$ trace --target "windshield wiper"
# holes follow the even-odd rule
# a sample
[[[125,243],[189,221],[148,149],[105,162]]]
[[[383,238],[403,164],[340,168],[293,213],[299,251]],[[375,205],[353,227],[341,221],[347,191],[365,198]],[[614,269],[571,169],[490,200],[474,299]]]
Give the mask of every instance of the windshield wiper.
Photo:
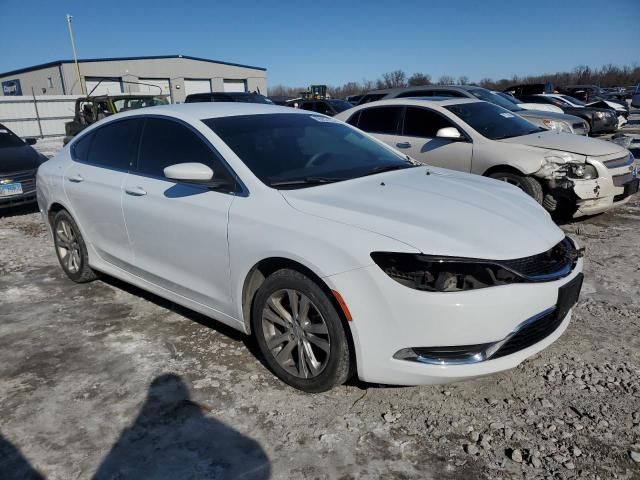
[[[370,170],[364,174],[364,176],[376,174],[396,170],[417,167],[419,165],[407,164],[402,164],[400,165],[396,164],[391,165],[384,165],[376,167]]]
[[[308,186],[326,184],[342,181],[347,179],[345,178],[326,177],[312,176],[307,177],[299,178],[295,179],[272,182],[270,184],[271,187],[288,186]]]

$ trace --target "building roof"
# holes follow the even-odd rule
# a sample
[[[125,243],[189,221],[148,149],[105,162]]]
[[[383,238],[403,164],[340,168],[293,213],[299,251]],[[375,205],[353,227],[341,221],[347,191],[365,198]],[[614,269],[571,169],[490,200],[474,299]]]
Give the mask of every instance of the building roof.
[[[101,62],[117,61],[140,60],[167,59],[181,58],[212,63],[266,71],[266,68],[246,65],[216,60],[177,54],[176,55],[143,56],[131,57],[113,57],[82,59],[78,59],[78,63]],[[74,60],[58,60],[46,63],[6,72],[0,73],[0,77],[4,77],[46,68],[58,66],[64,64],[74,63]]]

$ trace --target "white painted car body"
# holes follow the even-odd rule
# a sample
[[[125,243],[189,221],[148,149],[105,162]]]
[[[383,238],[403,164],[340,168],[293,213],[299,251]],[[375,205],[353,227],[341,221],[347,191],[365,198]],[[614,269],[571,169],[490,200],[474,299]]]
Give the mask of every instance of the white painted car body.
[[[558,113],[563,113],[563,110],[558,107],[549,104],[533,103],[517,103],[518,106],[526,110],[543,111]]]
[[[615,205],[626,203],[629,197],[619,198],[625,191],[625,184],[636,179],[637,174],[633,157],[629,151],[617,144],[583,136],[545,131],[533,134],[497,140],[493,140],[484,136],[448,110],[447,106],[481,102],[477,100],[457,98],[449,100],[395,99],[378,101],[358,106],[338,114],[334,118],[347,121],[360,110],[386,106],[415,106],[429,109],[445,117],[466,136],[466,141],[449,141],[438,138],[423,138],[372,133],[375,137],[393,147],[400,148],[415,160],[425,164],[481,175],[485,175],[504,166],[514,169],[524,175],[534,176],[543,183],[562,180],[558,171],[570,164],[590,164],[597,170],[598,178],[588,179],[572,178],[570,187],[575,195],[576,210],[573,217],[602,213]],[[502,108],[504,115],[513,115]]]
[[[628,112],[627,111],[624,106],[618,103],[606,100],[601,100],[606,104],[612,109],[616,111],[618,118],[618,129],[628,123],[628,120],[622,115]],[[591,106],[598,102],[593,102],[585,104],[576,103],[574,99],[570,95],[554,94],[543,94],[543,95],[555,98],[565,103],[569,106],[578,108],[582,108]]]
[[[516,353],[472,364],[450,365],[425,364],[392,358],[399,349],[424,345],[467,345],[504,340],[525,321],[556,306],[559,288],[581,275],[582,259],[577,259],[569,275],[553,281],[504,285],[470,291],[438,293],[413,290],[395,281],[373,262],[371,253],[377,251],[497,259],[515,259],[547,252],[565,237],[540,205],[511,185],[473,175],[424,166],[296,190],[278,190],[265,185],[219,137],[200,120],[205,118],[276,113],[292,115],[313,115],[305,111],[266,105],[230,103],[200,103],[157,107],[118,114],[88,128],[38,170],[38,204],[48,226],[52,209],[65,208],[74,218],[87,245],[90,266],[250,334],[249,303],[244,297],[246,281],[253,268],[264,259],[287,259],[313,272],[330,289],[339,292],[354,319],[347,324],[354,342],[358,376],[365,381],[395,384],[443,383],[511,369],[558,338],[570,322],[571,312],[562,318],[559,327],[542,340]],[[73,160],[70,150],[83,136],[114,121],[148,115],[186,123],[220,153],[244,186],[240,194],[204,191],[191,195],[173,195],[169,192],[185,187],[177,179],[143,177],[132,172],[112,171]],[[194,167],[170,170],[175,177]]]

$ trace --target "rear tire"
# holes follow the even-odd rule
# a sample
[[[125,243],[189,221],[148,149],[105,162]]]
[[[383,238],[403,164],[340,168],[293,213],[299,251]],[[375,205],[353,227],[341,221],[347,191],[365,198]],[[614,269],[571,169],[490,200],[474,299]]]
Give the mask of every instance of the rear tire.
[[[94,280],[98,277],[97,273],[89,267],[87,248],[76,222],[66,210],[61,210],[55,215],[52,223],[55,249],[60,265],[71,280],[77,283],[85,283]]]
[[[283,381],[294,388],[311,393],[323,392],[343,383],[349,378],[351,370],[351,353],[344,323],[324,290],[315,282],[300,272],[289,269],[282,269],[267,277],[254,297],[252,312],[252,330],[262,354],[269,368]]]
[[[504,181],[519,188],[534,199],[537,203],[542,204],[543,200],[543,191],[542,186],[538,180],[532,177],[520,175],[509,172],[496,172],[489,175],[489,177],[497,180]]]

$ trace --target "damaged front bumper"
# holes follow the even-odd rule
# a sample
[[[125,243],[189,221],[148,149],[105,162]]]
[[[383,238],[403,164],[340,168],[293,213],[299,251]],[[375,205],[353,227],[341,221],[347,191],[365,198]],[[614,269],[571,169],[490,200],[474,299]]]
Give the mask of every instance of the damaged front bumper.
[[[639,179],[635,160],[631,154],[627,156],[616,158],[605,157],[596,159],[592,157],[587,159],[583,165],[589,165],[593,173],[592,178],[585,179],[577,178],[570,178],[567,174],[572,168],[560,168],[553,172],[552,179],[547,176],[544,206],[551,211],[555,211],[559,203],[564,201],[574,206],[572,217],[577,217],[601,213],[617,205],[626,203],[630,196],[638,192]]]

